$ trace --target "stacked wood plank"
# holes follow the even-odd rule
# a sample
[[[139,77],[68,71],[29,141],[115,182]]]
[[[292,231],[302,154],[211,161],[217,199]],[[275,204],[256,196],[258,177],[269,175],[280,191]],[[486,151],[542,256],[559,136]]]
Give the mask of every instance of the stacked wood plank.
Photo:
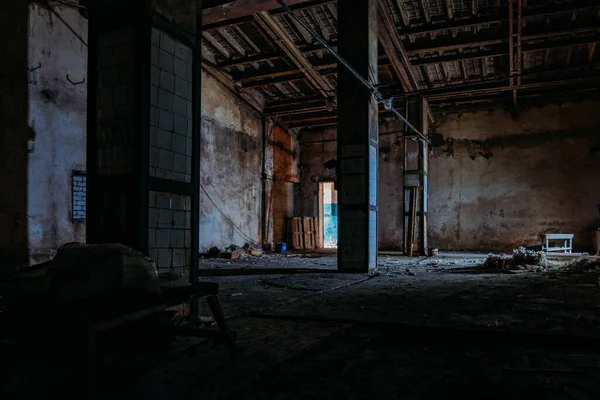
[[[319,248],[320,239],[319,228],[319,221],[318,217],[294,217],[289,220],[289,224],[291,233],[291,247],[296,250],[311,249],[315,249]]]

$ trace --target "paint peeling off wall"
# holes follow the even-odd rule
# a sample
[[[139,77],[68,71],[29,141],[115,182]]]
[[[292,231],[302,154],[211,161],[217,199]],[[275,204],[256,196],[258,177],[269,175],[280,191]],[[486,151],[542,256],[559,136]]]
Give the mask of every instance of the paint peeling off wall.
[[[51,250],[69,241],[85,241],[85,220],[74,220],[72,214],[72,170],[85,172],[86,84],[74,85],[67,80],[67,74],[73,82],[81,82],[87,76],[87,48],[59,19],[48,10],[31,3],[29,29],[29,68],[40,67],[29,73],[29,105],[30,125],[35,132],[34,148],[29,157],[29,173],[28,206],[30,255],[33,263],[44,261],[53,255]],[[87,38],[87,20],[76,10],[66,7],[55,6],[55,10],[83,38]]]
[[[600,148],[600,103],[584,102],[532,109],[525,112],[516,121],[501,111],[473,113],[452,116],[439,122],[438,131],[446,136],[454,138],[453,142],[435,151],[435,156],[430,159],[429,214],[429,232],[431,245],[442,249],[511,250],[521,245],[536,245],[541,243],[540,233],[575,233],[575,249],[587,250],[591,247],[593,232],[600,223],[600,215],[596,207],[600,200],[600,188],[597,184],[597,172],[600,168],[600,156],[594,149]]]
[[[403,163],[403,151],[402,123],[394,121],[380,125],[379,150],[378,193],[379,218],[377,223],[379,248],[388,249],[398,249],[402,247],[403,229],[403,189],[402,185]],[[333,182],[336,178],[335,170],[326,170],[323,163],[337,158],[337,128],[306,129],[300,132],[301,154],[300,168],[301,174],[301,186],[299,202],[300,215],[315,216],[319,215],[319,202],[318,198],[319,182]]]
[[[296,194],[300,177],[298,165],[300,156],[300,149],[295,135],[289,134],[279,127],[275,127],[272,132],[272,137],[268,139],[268,145],[273,147],[273,171],[274,179],[270,193],[268,197],[268,215],[272,220],[273,238],[274,242],[287,241],[287,219],[292,217],[298,215],[295,206]]]
[[[202,111],[201,170],[201,190],[200,231],[199,246],[201,251],[206,250],[213,246],[224,247],[234,244],[241,245],[247,242],[259,242],[261,235],[262,182],[261,177],[262,142],[262,131],[261,118],[237,97],[204,72],[202,78]]]

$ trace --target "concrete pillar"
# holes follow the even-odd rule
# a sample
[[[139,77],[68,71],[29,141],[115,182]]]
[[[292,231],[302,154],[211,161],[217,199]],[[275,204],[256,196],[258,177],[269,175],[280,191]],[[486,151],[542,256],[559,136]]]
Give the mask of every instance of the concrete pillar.
[[[89,243],[119,242],[150,255],[156,262],[160,273],[170,272],[185,273],[188,277],[197,270],[198,244],[200,112],[200,68],[199,45],[195,47],[195,33],[164,17],[148,6],[151,2],[136,0],[103,1],[90,9],[89,45],[87,157],[88,205],[87,239]],[[185,15],[195,14],[194,2]]]
[[[378,106],[371,92],[343,67],[339,65],[338,78],[338,191],[339,222],[338,243],[338,270],[364,273],[374,270],[377,262],[377,203],[378,133]],[[377,84],[378,54],[377,27],[377,0],[338,0],[338,49],[342,57],[360,74],[374,84]]]
[[[3,2],[0,11],[0,57],[2,65],[0,69],[0,186],[1,190],[0,201],[0,275],[12,274],[17,268],[28,265],[27,185],[28,171],[28,140],[33,138],[33,132],[28,126],[28,89],[27,85],[28,63],[28,45],[29,1],[9,1]]]

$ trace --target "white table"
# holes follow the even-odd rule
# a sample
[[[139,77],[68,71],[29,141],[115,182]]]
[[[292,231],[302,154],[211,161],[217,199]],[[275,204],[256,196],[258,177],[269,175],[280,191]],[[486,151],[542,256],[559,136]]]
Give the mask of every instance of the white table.
[[[572,253],[572,246],[573,242],[574,234],[542,234],[543,240],[542,251],[549,252],[559,252],[561,251],[565,253]],[[550,247],[549,242],[552,240],[562,240],[563,242],[562,247]]]

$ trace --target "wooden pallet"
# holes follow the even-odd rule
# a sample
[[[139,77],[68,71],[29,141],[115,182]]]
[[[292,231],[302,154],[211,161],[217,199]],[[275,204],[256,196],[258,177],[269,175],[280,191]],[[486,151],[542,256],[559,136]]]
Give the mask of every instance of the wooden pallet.
[[[315,248],[320,248],[322,242],[320,232],[319,218],[317,217],[313,217],[313,223],[315,242]]]
[[[297,217],[291,219],[291,228],[292,248],[295,249],[300,250],[304,248],[303,231],[303,218]]]
[[[316,230],[314,224],[314,217],[304,217],[303,219],[304,225],[303,223],[304,233],[304,249],[316,249],[315,237],[316,239]]]

